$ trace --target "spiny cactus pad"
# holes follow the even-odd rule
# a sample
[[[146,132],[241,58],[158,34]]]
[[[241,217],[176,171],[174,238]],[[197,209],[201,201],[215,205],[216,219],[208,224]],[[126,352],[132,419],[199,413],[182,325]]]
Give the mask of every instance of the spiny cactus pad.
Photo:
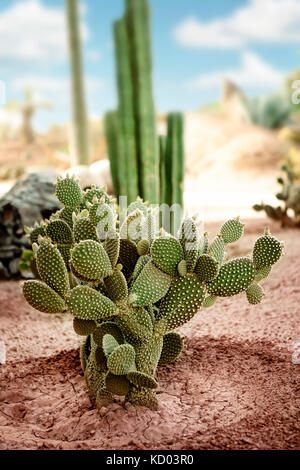
[[[157,267],[168,274],[173,275],[177,275],[177,267],[179,263],[183,258],[183,251],[181,246],[178,240],[174,238],[170,237],[171,238],[161,238],[155,240],[151,247],[151,256],[154,263]]]
[[[207,233],[199,234],[195,219],[185,218],[177,237],[160,230],[154,223],[154,214],[151,208],[140,200],[132,204],[121,230],[125,238],[120,237],[120,220],[115,219],[118,211],[104,190],[95,187],[83,193],[73,177],[58,180],[56,191],[64,207],[48,220],[35,225],[32,229],[25,229],[32,244],[37,280],[24,281],[23,288],[24,297],[31,306],[44,313],[70,313],[73,317],[73,326],[76,333],[86,338],[80,349],[80,359],[92,404],[97,407],[108,406],[117,394],[137,406],[146,406],[153,410],[158,409],[156,371],[159,364],[172,363],[181,353],[183,346],[183,338],[173,330],[187,322],[203,307],[211,307],[218,297],[232,296],[244,291],[250,303],[255,304],[262,300],[263,290],[257,283],[270,274],[272,264],[278,260],[282,252],[282,244],[267,232],[254,244],[253,261],[249,258],[238,258],[224,263],[226,245],[238,239],[243,231],[243,225],[237,218],[224,223],[218,235],[211,242]],[[106,211],[112,215],[105,231],[97,226]],[[130,230],[135,226],[137,233]]]
[[[224,264],[221,268],[219,274],[216,279],[208,283],[207,288],[209,293],[217,296],[224,297],[235,295],[247,289],[254,279],[255,273],[255,269],[251,260],[247,258],[238,258]]]
[[[112,269],[110,261],[107,254],[105,250],[101,244],[91,240],[87,240],[81,242],[71,250],[71,261],[72,265],[77,272],[85,278],[91,280],[101,280],[108,276],[112,273]]]
[[[197,275],[200,281],[211,281],[216,278],[219,272],[219,263],[213,257],[208,255],[209,254],[204,254],[199,257],[195,268],[195,272]]]
[[[46,284],[39,281],[34,280],[30,280],[23,283],[23,294],[28,303],[34,308],[42,312],[49,313],[59,313],[64,312],[67,308],[65,303],[63,299],[53,290]]]
[[[253,260],[256,267],[259,268],[271,266],[277,262],[281,256],[283,247],[280,241],[276,238],[272,236],[268,235],[264,235],[258,239],[255,243],[253,253]]]
[[[244,230],[244,226],[245,225],[240,222],[239,218],[235,219],[232,219],[228,221],[223,224],[220,230],[220,234],[221,234],[226,244],[227,243],[233,243],[237,241],[242,237]]]
[[[115,304],[109,299],[100,293],[88,286],[78,286],[72,289],[66,300],[67,302],[68,308],[71,314],[78,318],[86,320],[96,320],[106,318],[111,316],[117,313],[117,308]]]
[[[80,187],[78,181],[73,178],[67,177],[63,179],[58,178],[56,185],[56,195],[59,201],[63,204],[68,207],[75,207],[79,206],[82,200],[82,192]]]
[[[254,305],[259,304],[262,300],[264,296],[264,292],[260,285],[256,284],[253,284],[247,289],[246,294],[248,300],[250,304]]]

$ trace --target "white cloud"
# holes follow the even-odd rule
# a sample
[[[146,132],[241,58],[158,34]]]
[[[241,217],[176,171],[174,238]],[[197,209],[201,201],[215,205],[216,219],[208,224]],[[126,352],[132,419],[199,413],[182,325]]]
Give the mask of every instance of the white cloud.
[[[209,74],[204,74],[192,80],[188,84],[189,88],[194,89],[208,89],[220,86],[222,79],[226,78],[243,88],[268,89],[276,88],[281,85],[284,75],[284,73],[266,62],[262,58],[251,52],[247,51],[242,54],[239,67],[225,70],[216,71]]]
[[[67,47],[65,17],[64,9],[56,7],[44,5],[41,0],[19,0],[0,14],[0,60],[43,62],[54,64],[63,60],[67,57]],[[88,40],[89,32],[86,23],[81,19],[81,33],[84,40]]]
[[[252,43],[291,43],[300,41],[300,0],[250,0],[249,3],[235,10],[228,16],[205,22],[193,17],[187,18],[175,28],[174,33],[176,40],[181,44],[188,47],[201,48],[237,48],[244,47]]]

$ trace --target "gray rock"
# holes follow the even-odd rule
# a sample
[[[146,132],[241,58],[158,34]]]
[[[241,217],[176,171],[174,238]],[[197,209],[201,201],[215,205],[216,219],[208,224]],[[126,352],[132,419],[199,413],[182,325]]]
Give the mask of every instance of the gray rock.
[[[0,278],[19,278],[21,275],[18,270],[17,266],[22,253],[22,249],[31,249],[26,237],[25,239],[24,225],[31,226],[45,218],[47,218],[54,212],[61,208],[61,204],[57,200],[54,195],[55,189],[53,185],[56,179],[56,173],[47,172],[33,173],[29,174],[27,178],[19,181],[11,188],[11,190],[0,199]]]

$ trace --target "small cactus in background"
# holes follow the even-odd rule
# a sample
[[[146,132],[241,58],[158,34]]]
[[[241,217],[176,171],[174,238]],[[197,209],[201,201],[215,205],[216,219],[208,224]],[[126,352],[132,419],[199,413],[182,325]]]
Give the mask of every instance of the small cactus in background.
[[[81,191],[79,184],[74,178],[59,179],[56,185],[56,194],[64,207],[40,225],[27,230],[32,246],[37,279],[25,281],[23,285],[23,294],[28,303],[41,312],[72,314],[74,331],[84,338],[80,352],[80,358],[92,403],[99,408],[112,402],[115,395],[125,397],[126,401],[155,410],[158,409],[156,372],[158,365],[174,362],[181,353],[184,343],[180,334],[174,330],[189,321],[203,307],[211,307],[219,297],[229,297],[243,292],[251,305],[262,301],[264,292],[258,283],[270,273],[272,265],[277,262],[282,253],[282,244],[267,231],[255,243],[252,256],[226,261],[226,248],[229,243],[236,242],[243,234],[244,227],[238,218],[225,222],[216,238],[210,244],[207,233],[200,235],[195,219],[185,218],[176,236],[160,230],[153,217],[152,208],[139,199],[128,207],[126,219],[120,224],[114,201],[101,189],[94,187],[86,191]]]
[[[283,164],[282,171],[286,174],[282,177],[278,177],[277,181],[281,186],[281,191],[276,194],[276,198],[284,204],[276,207],[263,203],[254,205],[253,209],[257,211],[264,211],[268,217],[281,223],[281,227],[300,227],[300,183],[292,169],[287,164]]]

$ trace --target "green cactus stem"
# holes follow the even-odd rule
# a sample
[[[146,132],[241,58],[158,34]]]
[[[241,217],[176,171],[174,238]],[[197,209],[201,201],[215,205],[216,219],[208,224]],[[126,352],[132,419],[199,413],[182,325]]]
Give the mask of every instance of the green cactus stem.
[[[85,99],[84,92],[84,84],[80,40],[80,32],[79,19],[78,4],[77,0],[65,0],[68,30],[68,36],[69,50],[71,69],[72,93],[73,117],[73,128],[74,164],[83,165],[89,165],[90,161],[88,130],[88,124],[87,120]]]

